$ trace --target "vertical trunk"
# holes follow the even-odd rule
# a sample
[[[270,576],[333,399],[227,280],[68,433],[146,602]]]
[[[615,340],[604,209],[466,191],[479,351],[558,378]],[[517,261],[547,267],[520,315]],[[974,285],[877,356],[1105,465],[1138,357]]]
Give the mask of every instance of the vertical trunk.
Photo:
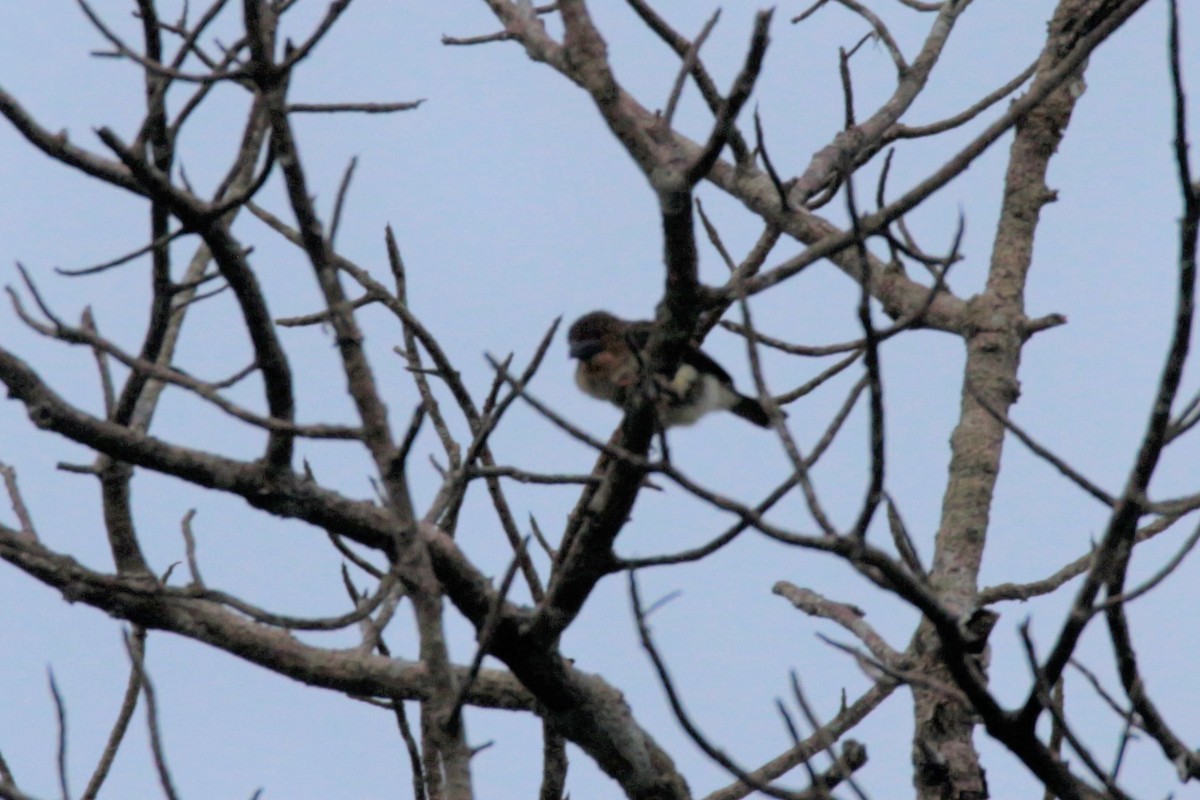
[[[1006,176],[1003,202],[985,291],[969,301],[966,361],[959,422],[952,435],[949,475],[937,538],[931,581],[947,606],[965,614],[975,606],[991,505],[1002,452],[1004,429],[987,407],[1005,416],[1019,395],[1018,369],[1025,336],[1024,294],[1041,207],[1055,198],[1045,182],[1046,169],[1061,139],[1082,86],[1082,67],[1080,74],[1061,85],[1017,125]],[[916,729],[913,750],[917,796],[923,800],[969,800],[988,797],[986,779],[971,738],[976,722],[969,708],[943,695],[914,687]],[[1061,0],[1052,20],[1034,84],[1058,64],[1088,27],[1086,23],[1103,5],[1102,0]],[[940,662],[936,636],[928,624],[920,628],[914,648],[925,670],[942,683],[954,682]]]

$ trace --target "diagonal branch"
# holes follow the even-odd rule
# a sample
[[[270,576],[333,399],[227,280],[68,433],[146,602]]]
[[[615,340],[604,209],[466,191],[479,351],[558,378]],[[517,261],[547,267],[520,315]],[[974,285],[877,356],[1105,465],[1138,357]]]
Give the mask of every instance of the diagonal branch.
[[[751,40],[743,66],[735,80],[729,94],[717,110],[713,126],[707,142],[687,170],[687,183],[693,186],[707,175],[731,136],[737,116],[752,92],[762,67],[769,40],[768,31],[774,10],[767,10],[756,13]]]

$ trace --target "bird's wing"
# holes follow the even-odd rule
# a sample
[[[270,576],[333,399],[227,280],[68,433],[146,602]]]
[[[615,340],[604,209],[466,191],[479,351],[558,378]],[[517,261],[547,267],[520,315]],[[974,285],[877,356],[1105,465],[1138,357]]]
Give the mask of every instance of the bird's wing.
[[[702,351],[690,345],[684,352],[681,358],[681,363],[692,366],[699,372],[713,375],[723,383],[732,385],[732,378],[719,364]],[[636,352],[644,352],[654,323],[638,321],[630,324],[625,334],[627,341]]]
[[[713,375],[725,384],[732,385],[732,378],[719,364],[701,350],[689,347],[684,353],[681,359],[682,363],[690,365],[697,369],[700,373]]]

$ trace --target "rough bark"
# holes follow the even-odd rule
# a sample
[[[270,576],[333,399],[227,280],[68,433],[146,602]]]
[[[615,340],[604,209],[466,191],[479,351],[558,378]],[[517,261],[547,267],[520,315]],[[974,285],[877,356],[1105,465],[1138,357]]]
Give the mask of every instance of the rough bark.
[[[968,301],[965,341],[967,351],[959,419],[951,438],[951,458],[930,581],[946,606],[965,616],[977,606],[978,577],[987,538],[990,512],[1001,461],[1005,429],[1001,420],[1018,398],[1021,349],[1027,336],[1024,296],[1041,208],[1056,197],[1045,181],[1048,164],[1057,149],[1081,91],[1083,70],[1081,66],[1076,77],[1059,86],[1017,123],[1006,174],[1002,205],[985,291]],[[920,800],[978,800],[989,796],[985,773],[971,739],[978,719],[970,708],[938,692],[917,686],[913,690],[916,725],[913,745],[914,781]],[[1091,17],[1105,4],[1100,0],[1063,0],[1056,10],[1031,92],[1069,54],[1079,35],[1074,22]],[[939,680],[954,683],[939,656],[940,645],[931,626],[923,623],[913,645],[922,667]]]

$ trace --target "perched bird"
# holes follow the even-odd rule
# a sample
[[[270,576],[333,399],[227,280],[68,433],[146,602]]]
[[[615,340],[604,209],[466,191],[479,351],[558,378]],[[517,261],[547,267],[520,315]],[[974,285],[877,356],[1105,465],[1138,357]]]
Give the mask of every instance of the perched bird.
[[[648,341],[652,322],[627,322],[603,311],[594,311],[579,318],[568,331],[569,356],[579,360],[576,372],[576,383],[588,395],[624,407],[629,389],[638,385],[643,359],[640,355]],[[760,427],[768,427],[771,421],[760,401],[737,393],[728,373],[711,358],[695,347],[685,349],[677,370],[670,380],[661,375],[656,382],[661,394],[657,403],[659,417],[663,427],[694,424],[702,415],[715,410],[728,410]]]

